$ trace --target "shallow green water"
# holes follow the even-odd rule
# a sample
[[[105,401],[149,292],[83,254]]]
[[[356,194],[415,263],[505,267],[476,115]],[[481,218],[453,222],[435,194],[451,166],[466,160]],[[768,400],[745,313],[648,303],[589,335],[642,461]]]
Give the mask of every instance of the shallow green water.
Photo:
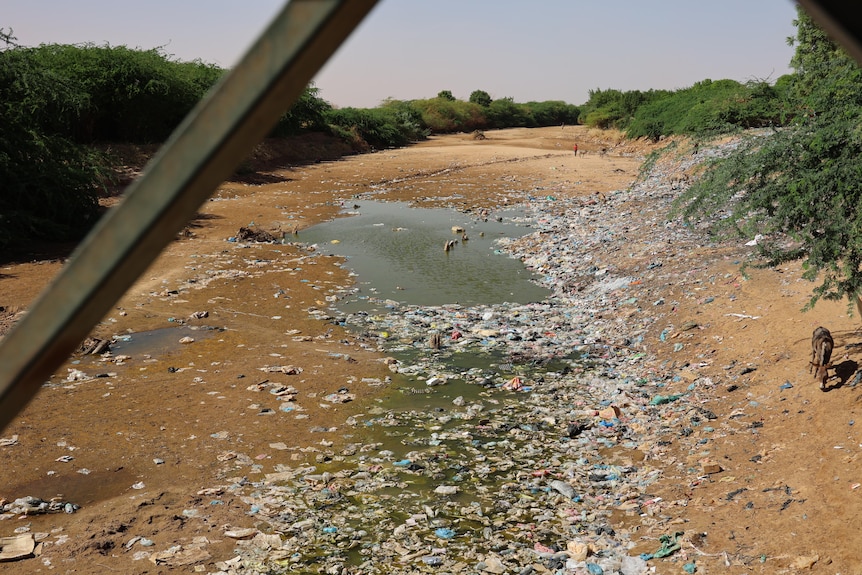
[[[505,302],[524,303],[543,300],[549,292],[532,281],[533,276],[520,261],[502,253],[494,240],[503,237],[519,237],[532,232],[532,228],[512,221],[521,215],[515,211],[490,213],[486,219],[477,214],[466,214],[447,209],[410,208],[406,203],[361,201],[347,216],[309,228],[300,233],[300,241],[317,245],[321,252],[347,258],[346,267],[355,273],[360,291],[354,298],[340,303],[338,307],[347,312],[375,309],[372,299],[388,299],[415,305],[437,305],[457,303],[463,305],[489,304]],[[462,239],[462,233],[453,231],[453,227],[462,228],[468,239]],[[447,251],[443,246],[452,240],[455,244]]]
[[[542,301],[550,292],[537,284],[522,262],[503,253],[495,240],[502,237],[514,238],[532,233],[533,229],[519,221],[524,214],[517,210],[494,212],[485,215],[461,213],[450,209],[412,208],[405,203],[362,201],[349,208],[350,215],[309,228],[300,234],[301,242],[316,244],[321,252],[347,257],[346,266],[355,273],[360,292],[336,303],[339,310],[348,313],[362,311],[386,313],[384,300],[394,300],[407,305],[431,306],[457,303],[463,305],[488,305],[505,302],[522,303]],[[453,408],[453,400],[459,397],[466,403],[485,403],[488,390],[476,381],[486,380],[486,385],[499,385],[501,377],[508,378],[528,372],[533,375],[563,367],[568,362],[540,367],[508,365],[503,353],[498,351],[447,351],[431,352],[428,348],[399,347],[388,350],[403,366],[421,362],[428,353],[435,353],[444,365],[443,372],[448,376],[456,375],[444,385],[428,388],[424,378],[401,374],[393,378],[392,392],[381,398],[380,405],[387,413],[420,410],[444,414]],[[392,430],[390,436],[376,438],[394,451],[414,429]],[[455,246],[446,252],[443,245],[455,239]],[[463,229],[468,239],[463,241],[461,232],[453,232],[453,227]]]

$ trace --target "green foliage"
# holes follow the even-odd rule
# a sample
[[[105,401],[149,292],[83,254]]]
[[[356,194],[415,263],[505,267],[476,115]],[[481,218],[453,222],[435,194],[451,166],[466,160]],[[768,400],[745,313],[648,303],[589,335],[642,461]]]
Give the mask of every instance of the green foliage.
[[[580,115],[580,109],[576,106],[568,104],[562,101],[545,101],[543,102],[528,102],[522,105],[525,109],[526,113],[532,120],[532,126],[550,126],[563,124],[574,125],[578,123],[578,119]]]
[[[471,131],[488,128],[485,109],[478,104],[437,97],[432,99],[411,101],[410,106],[418,112],[424,125],[434,133],[448,133],[460,131]]]
[[[4,189],[0,203],[0,247],[15,245],[30,239],[65,241],[79,239],[98,219],[98,182],[106,174],[105,159],[97,152],[74,144],[62,137],[43,135],[6,124],[7,129],[0,136],[0,188]]]
[[[787,90],[780,90],[763,81],[754,81],[744,84],[731,80],[704,80],[688,88],[672,92],[653,93],[647,102],[638,107],[626,129],[627,136],[631,138],[645,137],[655,141],[662,135],[682,134],[692,136],[700,139],[738,131],[743,129],[782,125],[786,122],[788,108],[785,94]]]
[[[646,92],[634,91],[624,92],[617,90],[597,90],[589,91],[589,101],[582,106],[581,111],[584,117],[584,123],[591,127],[602,129],[624,129],[628,126],[637,110],[651,100],[664,92]]]
[[[576,124],[580,111],[578,107],[559,101],[517,103],[511,98],[503,98],[492,101],[483,91],[475,91],[468,102],[437,97],[432,99],[410,101],[407,105],[418,113],[424,126],[433,133],[449,133],[459,131],[466,132],[493,128],[534,127],[567,124]],[[488,105],[482,105],[480,101],[488,101]]]
[[[157,143],[165,140],[193,108],[220,79],[225,70],[200,61],[186,62],[173,61],[159,49],[133,50],[125,47],[52,45],[43,45],[36,48],[22,48],[8,51],[10,59],[31,61],[44,73],[78,93],[80,97],[72,115],[42,102],[21,101],[21,109],[53,119],[57,129],[69,137],[82,143],[101,142]],[[313,86],[308,86],[293,107],[282,116],[271,134],[278,136],[287,136],[313,130],[325,131],[324,114],[330,105],[319,97],[319,90]],[[36,90],[28,99],[43,99],[49,95],[43,90]]]
[[[424,138],[427,133],[423,126],[419,113],[403,102],[389,101],[380,107],[372,109],[360,109],[352,108],[330,109],[325,112],[325,120],[333,132],[351,141],[358,147],[367,147],[381,149],[404,146]]]
[[[29,48],[18,46],[10,33],[0,29],[0,43],[7,47],[0,51],[0,190],[0,247],[35,238],[65,240],[81,238],[98,218],[98,190],[109,180],[108,160],[91,148],[92,144],[110,142],[147,143],[164,141],[205,94],[216,84],[225,71],[200,61],[175,62],[159,50],[133,50],[125,47],[52,45]],[[330,106],[318,97],[318,90],[310,85],[293,108],[282,117],[273,134],[290,135],[310,130],[327,131],[325,115]],[[404,144],[405,138],[391,138]]]
[[[708,166],[703,178],[676,202],[675,211],[691,221],[705,221],[715,234],[732,234],[749,238],[759,233],[767,239],[758,244],[759,265],[772,266],[794,260],[803,260],[804,278],[821,283],[814,288],[808,308],[821,298],[834,299],[857,295],[862,289],[862,169],[858,159],[862,153],[862,75],[857,64],[838,48],[799,10],[796,54],[792,62],[797,72],[792,82],[782,82],[781,91],[787,95],[789,108],[798,111],[791,125],[747,140],[743,146]]]
[[[527,106],[516,104],[512,98],[508,98],[495,99],[487,109],[486,113],[489,127],[494,128],[519,127],[531,127],[536,125],[535,121]]]
[[[681,134],[702,138],[749,128],[780,125],[786,122],[789,110],[786,101],[786,83],[779,89],[764,81],[754,81],[744,84],[731,80],[712,81],[707,79],[688,88],[676,91],[656,90],[647,91],[591,90],[589,101],[581,107],[582,120],[586,125],[601,129],[611,128],[625,130],[629,138],[646,138],[656,141],[662,136]]]
[[[604,109],[598,109],[589,111],[582,115],[584,116],[583,121],[589,127],[601,129],[609,129],[614,127],[616,117],[610,110]]]
[[[424,123],[420,111],[410,104],[411,103],[395,100],[385,100],[381,106],[383,113],[397,126],[402,134],[402,144],[395,145],[404,145],[425,139],[431,132]]]
[[[173,62],[158,49],[142,51],[121,47],[78,46],[53,44],[16,50],[20,57],[28,58],[45,73],[51,74],[65,82],[76,86],[87,97],[87,105],[81,109],[78,120],[69,126],[69,136],[80,142],[115,141],[146,143],[163,141],[218,79],[223,71],[201,62],[181,63]]]
[[[327,131],[327,123],[326,114],[331,110],[331,106],[319,97],[319,89],[311,85],[306,88],[292,107],[282,115],[270,135],[274,137],[292,136],[311,131],[323,132]]]
[[[66,123],[74,120],[88,104],[87,94],[81,90],[79,85],[42,68],[32,52],[16,48],[11,33],[2,33],[0,40],[7,44],[7,49],[0,51],[0,123],[0,189],[0,248],[16,244],[28,239],[70,240],[79,238],[98,217],[97,184],[104,173],[104,159],[92,149],[73,144],[63,132]]]
[[[487,107],[491,104],[492,100],[491,96],[487,92],[480,90],[474,90],[470,95],[468,101],[472,103],[477,104],[483,107]]]
[[[443,90],[437,94],[437,98],[448,101],[452,102],[456,101],[456,99],[453,95],[451,91],[447,90]]]

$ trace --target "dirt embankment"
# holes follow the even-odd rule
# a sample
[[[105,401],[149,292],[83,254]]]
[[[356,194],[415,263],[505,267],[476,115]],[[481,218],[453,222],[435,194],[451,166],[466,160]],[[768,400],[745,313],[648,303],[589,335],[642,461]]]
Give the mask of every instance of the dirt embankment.
[[[600,202],[599,194],[626,188],[636,177],[641,159],[651,147],[575,127],[489,132],[482,141],[465,134],[438,137],[409,148],[292,167],[256,166],[243,180],[222,184],[181,239],[173,243],[93,331],[101,338],[175,326],[196,327],[193,343],[111,359],[73,358],[2,434],[16,441],[0,448],[4,476],[0,497],[58,497],[83,505],[79,512],[0,521],[0,537],[22,526],[47,535],[43,556],[7,564],[8,573],[48,571],[155,573],[165,569],[145,560],[136,561],[125,546],[133,535],[157,540],[159,548],[207,537],[208,566],[230,557],[234,542],[222,536],[225,524],[246,524],[245,504],[227,499],[203,519],[187,517],[183,511],[210,496],[207,487],[235,478],[237,458],[252,458],[264,468],[325,456],[328,448],[310,429],[335,425],[379,393],[378,388],[354,385],[359,378],[386,378],[387,366],[340,327],[311,317],[308,312],[328,307],[327,298],[353,281],[334,259],[311,253],[301,242],[303,229],[337,214],[340,200],[374,189],[378,198],[473,209],[515,202],[535,188]],[[669,376],[667,393],[685,393],[693,378],[710,377],[714,386],[697,394],[705,412],[662,440],[663,481],[654,491],[658,501],[645,516],[620,516],[619,521],[642,534],[642,551],[654,549],[659,535],[675,530],[686,532],[682,553],[698,560],[702,572],[775,573],[806,569],[814,573],[856,572],[862,569],[862,557],[852,519],[860,514],[860,439],[856,433],[860,392],[853,384],[860,340],[857,318],[848,317],[844,304],[823,303],[807,314],[800,311],[811,290],[795,266],[739,273],[740,246],[707,245],[681,254],[671,245],[656,255],[678,280],[644,286],[666,302],[663,320],[641,345],[656,373]],[[40,256],[0,266],[0,304],[8,314],[25,309],[59,269],[64,258]],[[824,394],[808,372],[811,331],[822,323],[835,335],[837,376]],[[301,367],[276,377],[297,388],[300,412],[270,414],[260,383],[276,376],[260,368]],[[298,240],[286,245],[256,244],[234,251],[227,240],[245,225]],[[323,407],[318,398],[346,386],[357,393],[355,403]],[[657,312],[650,301],[619,311],[631,320]],[[108,376],[85,382],[73,378],[77,369]],[[679,563],[657,563],[659,573],[679,572]],[[703,460],[718,464],[719,472],[705,473]],[[572,155],[574,142],[585,155]]]

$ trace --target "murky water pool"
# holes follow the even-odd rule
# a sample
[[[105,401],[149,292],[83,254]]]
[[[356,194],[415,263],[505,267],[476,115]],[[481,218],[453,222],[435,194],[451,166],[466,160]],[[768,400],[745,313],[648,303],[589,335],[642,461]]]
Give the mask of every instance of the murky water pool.
[[[363,201],[345,210],[345,217],[310,228],[300,234],[300,241],[317,244],[321,252],[346,257],[346,266],[355,273],[360,292],[353,297],[338,301],[335,306],[347,313],[363,312],[386,314],[385,299],[413,306],[434,306],[452,304],[485,306],[507,302],[521,304],[543,301],[550,292],[539,285],[520,260],[507,256],[495,240],[502,237],[519,237],[534,231],[524,221],[523,213],[515,209],[487,214],[464,214],[453,210],[411,208],[407,204]],[[390,393],[379,399],[378,408],[385,413],[401,414],[406,417],[404,426],[390,425],[383,434],[375,425],[370,439],[399,454],[411,449],[423,449],[428,430],[416,425],[409,412],[439,413],[444,420],[455,404],[485,404],[493,408],[497,402],[486,404],[492,389],[500,386],[501,380],[522,375],[527,381],[548,372],[568,369],[578,358],[564,358],[541,365],[513,365],[504,350],[456,349],[447,345],[434,351],[421,342],[415,345],[400,345],[394,342],[387,352],[405,366],[433,362],[447,377],[444,385],[429,386],[424,377],[402,373],[394,374]],[[463,424],[456,419],[446,423],[434,423],[443,431]],[[450,241],[456,243],[447,251],[443,246]]]
[[[501,252],[495,240],[502,237],[519,237],[533,231],[529,226],[518,221],[522,214],[515,210],[478,214],[466,214],[448,209],[411,208],[405,203],[364,201],[345,210],[346,216],[302,231],[298,239],[305,243],[316,244],[321,252],[346,257],[346,267],[355,273],[360,291],[355,297],[338,304],[344,312],[369,311],[376,309],[375,299],[388,299],[415,305],[437,305],[457,303],[463,305],[488,304],[507,302],[523,303],[542,300],[549,292],[531,280],[533,276],[520,261]]]
[[[506,254],[496,240],[523,236],[533,232],[522,211],[516,208],[488,213],[462,213],[449,209],[412,208],[407,203],[362,201],[345,209],[345,217],[309,228],[300,234],[300,241],[316,244],[321,252],[346,257],[346,265],[356,276],[359,292],[336,303],[338,309],[348,314],[363,312],[385,315],[393,310],[386,309],[387,301],[414,306],[483,306],[505,303],[524,304],[543,301],[550,293],[519,260]],[[431,409],[450,407],[453,399],[460,396],[469,402],[480,400],[483,380],[489,385],[502,374],[512,377],[525,368],[533,373],[562,368],[568,361],[540,367],[507,365],[508,359],[496,351],[463,350],[434,352],[423,345],[396,345],[386,351],[404,365],[423,363],[431,353],[436,357],[436,363],[449,373],[447,384],[430,390],[423,379],[401,374],[393,378],[398,391],[382,401],[389,410],[411,409],[420,406]]]
[[[180,339],[184,337],[191,337],[197,340],[209,337],[222,330],[208,326],[177,326],[133,333],[118,336],[111,346],[111,350],[116,354],[137,355],[146,354],[159,355],[168,353],[180,347]]]

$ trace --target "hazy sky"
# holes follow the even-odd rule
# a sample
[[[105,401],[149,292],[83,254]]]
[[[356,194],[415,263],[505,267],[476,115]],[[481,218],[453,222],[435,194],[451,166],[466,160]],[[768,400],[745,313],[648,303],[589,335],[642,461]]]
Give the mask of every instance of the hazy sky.
[[[511,97],[515,102],[562,100],[575,105],[587,102],[591,89],[647,90],[685,88],[702,79],[771,80],[788,72],[793,50],[785,40],[794,34],[795,4],[790,0],[382,0],[314,80],[322,98],[337,106],[374,107],[388,97],[402,100],[434,97],[443,89],[464,100],[477,88],[496,98]],[[34,46],[43,43],[88,43],[146,49],[159,47],[178,60],[201,60],[227,68],[234,65],[285,2],[274,0],[148,0],[140,3],[117,0],[3,0],[0,28],[11,29],[20,44]]]

